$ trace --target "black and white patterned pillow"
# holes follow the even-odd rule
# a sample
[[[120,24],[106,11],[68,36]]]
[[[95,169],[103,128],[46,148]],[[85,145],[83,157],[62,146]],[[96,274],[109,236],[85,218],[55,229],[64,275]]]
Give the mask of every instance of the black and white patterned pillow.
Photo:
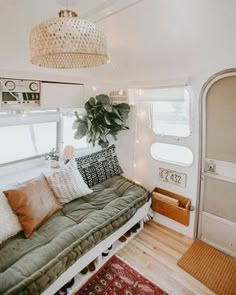
[[[76,160],[78,169],[87,185],[91,187],[113,176],[122,174],[123,171],[119,164],[117,156],[115,152],[115,145],[111,145],[110,147],[89,155],[77,158]]]

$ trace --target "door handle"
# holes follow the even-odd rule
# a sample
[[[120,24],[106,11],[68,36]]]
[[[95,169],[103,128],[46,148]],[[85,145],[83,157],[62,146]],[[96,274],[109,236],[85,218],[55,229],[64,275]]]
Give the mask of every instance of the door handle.
[[[216,171],[216,165],[215,161],[211,160],[205,160],[204,165],[204,172],[206,172],[215,173]]]

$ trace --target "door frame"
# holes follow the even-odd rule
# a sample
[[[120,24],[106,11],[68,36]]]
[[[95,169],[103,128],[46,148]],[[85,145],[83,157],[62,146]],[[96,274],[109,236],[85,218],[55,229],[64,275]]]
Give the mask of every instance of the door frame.
[[[204,186],[204,163],[206,152],[206,101],[207,95],[209,91],[213,84],[222,79],[226,77],[236,76],[236,68],[231,68],[218,72],[210,77],[204,84],[202,88],[200,93],[199,106],[199,160],[198,193],[197,203],[196,206],[197,210],[195,228],[196,229],[195,234],[196,238],[200,238],[201,232],[201,224],[202,218],[201,213],[203,209]]]

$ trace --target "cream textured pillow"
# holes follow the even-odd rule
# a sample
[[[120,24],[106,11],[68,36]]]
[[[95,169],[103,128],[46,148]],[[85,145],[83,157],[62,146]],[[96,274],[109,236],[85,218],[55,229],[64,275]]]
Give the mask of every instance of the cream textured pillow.
[[[53,172],[52,175],[46,176],[46,178],[49,184],[55,195],[61,203],[62,204],[68,203],[74,199],[78,198],[91,193],[93,192],[92,190],[88,188],[77,168],[76,161],[73,159],[61,169],[61,170],[57,172]]]
[[[19,222],[17,217],[14,213],[9,204],[4,194],[0,190],[0,244],[5,240],[15,235],[22,230],[22,228]]]

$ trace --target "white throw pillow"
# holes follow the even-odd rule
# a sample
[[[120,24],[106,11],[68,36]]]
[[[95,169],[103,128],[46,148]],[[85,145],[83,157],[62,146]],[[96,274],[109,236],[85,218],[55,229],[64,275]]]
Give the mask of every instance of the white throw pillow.
[[[77,168],[76,161],[73,159],[61,169],[61,170],[53,172],[52,175],[47,175],[46,178],[48,182],[56,197],[57,197],[61,204],[64,204],[69,202],[75,199],[91,193],[93,192],[92,190],[88,188]]]
[[[11,237],[15,235],[22,230],[22,228],[19,222],[17,217],[13,211],[12,210],[3,192],[0,191],[0,244],[4,241]]]

